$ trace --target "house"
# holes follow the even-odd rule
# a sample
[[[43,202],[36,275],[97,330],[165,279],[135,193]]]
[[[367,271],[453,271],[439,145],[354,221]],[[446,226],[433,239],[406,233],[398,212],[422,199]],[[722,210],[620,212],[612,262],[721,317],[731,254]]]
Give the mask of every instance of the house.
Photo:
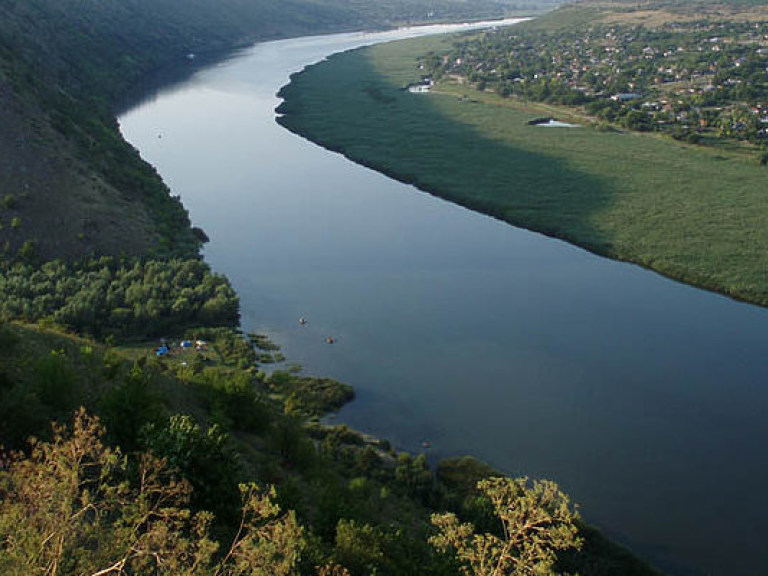
[[[636,100],[642,98],[641,94],[633,93],[619,93],[610,97],[612,101],[622,102],[626,102]]]

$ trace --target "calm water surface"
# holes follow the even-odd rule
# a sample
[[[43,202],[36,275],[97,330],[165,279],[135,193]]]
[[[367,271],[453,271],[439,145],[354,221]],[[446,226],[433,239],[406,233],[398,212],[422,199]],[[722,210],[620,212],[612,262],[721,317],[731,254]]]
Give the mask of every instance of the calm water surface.
[[[766,444],[768,434],[768,312],[666,280],[634,266],[602,259],[558,241],[523,231],[424,194],[330,153],[280,128],[274,120],[275,94],[293,72],[331,53],[364,44],[423,32],[413,31],[304,38],[260,44],[149,96],[119,118],[124,134],[158,170],[212,239],[204,254],[215,269],[229,276],[241,296],[244,327],[270,334],[307,372],[332,376],[355,385],[359,398],[339,414],[338,420],[393,440],[398,446],[416,451],[428,439],[432,458],[469,452],[510,473],[555,479],[582,507],[582,516],[674,574],[768,574],[768,516]],[[338,344],[325,345],[325,336],[334,335]]]

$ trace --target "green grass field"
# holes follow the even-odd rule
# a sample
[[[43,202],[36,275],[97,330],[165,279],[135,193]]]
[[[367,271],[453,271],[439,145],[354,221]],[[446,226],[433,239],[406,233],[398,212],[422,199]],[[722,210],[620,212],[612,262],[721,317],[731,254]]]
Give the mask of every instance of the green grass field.
[[[654,136],[608,130],[593,126],[574,128],[545,128],[527,125],[526,121],[546,114],[573,120],[572,112],[516,102],[462,86],[443,84],[431,94],[413,94],[401,88],[419,79],[418,56],[447,47],[447,39],[427,38],[386,44],[337,55],[300,73],[284,91],[281,124],[315,142],[428,192],[523,227],[556,236],[600,254],[641,264],[668,276],[755,303],[768,306],[768,168],[761,167],[753,154],[692,146]]]

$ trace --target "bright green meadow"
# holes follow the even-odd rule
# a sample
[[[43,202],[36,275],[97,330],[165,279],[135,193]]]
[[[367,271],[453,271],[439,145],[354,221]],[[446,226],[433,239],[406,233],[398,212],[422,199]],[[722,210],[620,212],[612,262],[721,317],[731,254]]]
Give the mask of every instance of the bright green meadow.
[[[450,38],[426,38],[380,45],[337,55],[298,74],[282,92],[281,123],[289,129],[357,161],[438,196],[520,226],[563,239],[603,255],[640,264],[668,276],[758,304],[768,305],[768,168],[760,166],[753,153],[695,146],[652,135],[625,132],[589,123],[575,111],[515,101],[444,80],[428,94],[409,93],[404,87],[420,80],[419,59],[430,52],[440,53],[450,48]],[[577,128],[552,128],[527,125],[528,120],[543,116],[585,123]]]

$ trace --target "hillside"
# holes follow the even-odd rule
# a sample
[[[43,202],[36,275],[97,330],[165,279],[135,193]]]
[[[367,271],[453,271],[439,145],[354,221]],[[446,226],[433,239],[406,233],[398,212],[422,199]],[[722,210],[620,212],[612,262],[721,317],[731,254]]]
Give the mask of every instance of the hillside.
[[[114,118],[114,106],[125,92],[148,72],[167,66],[188,66],[188,55],[226,50],[261,39],[344,30],[390,26],[397,22],[428,21],[502,16],[509,4],[489,1],[447,0],[439,2],[408,0],[387,4],[358,1],[351,4],[337,0],[196,0],[185,3],[183,11],[172,0],[0,0],[0,140],[0,255],[37,260],[59,257],[74,259],[91,254],[130,255],[148,254],[189,256],[196,254],[203,235],[191,233],[187,214],[153,171],[119,135]]]

